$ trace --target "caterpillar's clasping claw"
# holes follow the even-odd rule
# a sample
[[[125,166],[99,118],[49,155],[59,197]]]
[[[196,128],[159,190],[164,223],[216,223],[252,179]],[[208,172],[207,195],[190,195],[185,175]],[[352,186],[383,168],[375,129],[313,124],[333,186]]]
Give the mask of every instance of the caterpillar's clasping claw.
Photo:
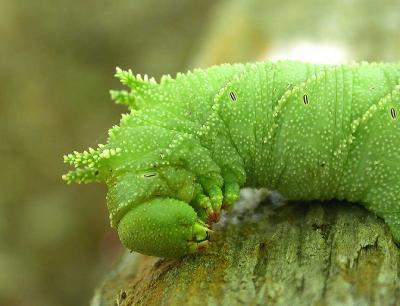
[[[203,252],[207,250],[209,243],[208,239],[200,242],[190,242],[190,249],[191,253]]]
[[[208,214],[206,215],[208,215],[208,219],[212,222],[214,223],[218,222],[221,215],[220,210],[216,211],[217,210],[214,210]]]
[[[207,214],[208,218],[211,223],[215,223],[219,221],[220,217],[220,209],[207,209]]]
[[[202,223],[198,222],[193,225],[192,229],[193,233],[193,240],[189,242],[189,247],[190,253],[195,253],[199,251],[204,251],[207,249],[209,242],[208,237],[209,239],[209,233],[214,231],[205,226],[207,225],[203,224],[200,224]]]

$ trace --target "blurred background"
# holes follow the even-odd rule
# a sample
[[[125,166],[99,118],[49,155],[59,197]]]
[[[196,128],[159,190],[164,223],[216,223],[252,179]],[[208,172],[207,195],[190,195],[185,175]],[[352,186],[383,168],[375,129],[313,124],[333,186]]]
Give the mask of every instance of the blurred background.
[[[264,0],[214,0],[192,1],[167,0],[127,1],[98,1],[0,0],[0,159],[2,163],[0,175],[0,305],[88,305],[94,289],[123,251],[114,232],[110,228],[105,203],[105,186],[97,184],[67,186],[60,178],[67,168],[62,161],[62,155],[75,150],[79,151],[106,141],[107,129],[119,121],[120,116],[126,109],[111,102],[107,91],[121,87],[114,76],[115,67],[132,68],[135,73],[146,73],[157,78],[164,74],[226,62],[242,62],[269,59],[291,58],[320,63],[340,63],[358,60],[379,61],[398,61],[400,57],[400,2],[391,0],[339,0],[327,1],[305,0],[290,1]]]

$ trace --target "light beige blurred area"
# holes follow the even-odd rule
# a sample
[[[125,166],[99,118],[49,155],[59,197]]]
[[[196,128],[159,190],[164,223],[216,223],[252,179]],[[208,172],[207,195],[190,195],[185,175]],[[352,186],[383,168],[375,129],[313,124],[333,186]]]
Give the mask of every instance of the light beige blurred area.
[[[354,61],[398,61],[400,46],[400,2],[393,0],[374,1],[370,0],[338,0],[328,1],[306,0],[292,1],[270,0],[228,0],[220,1],[211,18],[209,30],[204,37],[202,47],[195,57],[194,65],[206,66],[212,63],[217,63],[237,61],[241,62],[261,60],[295,59],[318,63],[350,63]]]
[[[0,159],[2,163],[0,175],[0,305],[88,305],[92,292],[122,252],[117,236],[110,228],[105,203],[106,187],[100,184],[66,186],[60,176],[69,168],[62,163],[62,155],[75,150],[79,151],[105,141],[108,128],[117,123],[125,108],[112,103],[109,97],[109,89],[121,88],[114,76],[115,67],[130,68],[136,73],[147,74],[158,78],[163,74],[228,62],[243,62],[291,58],[319,63],[348,63],[361,60],[376,61],[400,61],[400,1],[342,0],[325,1],[307,0],[289,1],[267,0],[216,0],[194,1],[164,0],[99,1],[0,0]]]

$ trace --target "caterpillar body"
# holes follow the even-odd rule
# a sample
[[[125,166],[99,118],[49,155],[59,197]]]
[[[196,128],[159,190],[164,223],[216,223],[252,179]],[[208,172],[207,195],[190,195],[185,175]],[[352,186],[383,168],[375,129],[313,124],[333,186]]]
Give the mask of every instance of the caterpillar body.
[[[400,108],[400,64],[370,63],[331,66],[289,61],[214,66],[206,70],[198,69],[172,78],[164,75],[159,82],[117,68],[116,75],[130,91],[111,91],[111,96],[117,103],[126,104],[131,112],[123,115],[119,125],[110,129],[107,144],[80,153],[75,152],[64,157],[65,161],[77,168],[62,177],[68,182],[104,181],[108,186],[107,202],[112,227],[116,228],[123,244],[130,249],[146,254],[167,257],[173,257],[195,252],[207,246],[210,223],[218,220],[222,208],[229,207],[238,199],[240,187],[264,187],[278,191],[288,199],[305,200],[325,200],[335,198],[360,203],[384,220],[389,226],[396,241],[400,240],[400,122],[397,113]]]

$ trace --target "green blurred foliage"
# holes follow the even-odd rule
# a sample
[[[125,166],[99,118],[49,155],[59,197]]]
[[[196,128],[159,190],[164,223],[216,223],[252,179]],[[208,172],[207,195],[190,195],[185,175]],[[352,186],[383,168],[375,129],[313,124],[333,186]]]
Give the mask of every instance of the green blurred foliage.
[[[88,303],[94,287],[120,251],[120,245],[109,226],[105,202],[105,189],[103,185],[67,186],[60,178],[67,168],[62,162],[63,154],[105,141],[108,128],[117,123],[124,108],[115,105],[110,101],[108,89],[121,87],[113,77],[116,66],[131,68],[138,73],[145,73],[158,77],[162,74],[185,70],[191,57],[197,46],[197,38],[203,31],[209,11],[215,1],[188,2],[175,0],[163,1],[52,1],[48,0],[28,1],[0,1],[0,155],[2,163],[0,181],[0,305],[84,305]]]

